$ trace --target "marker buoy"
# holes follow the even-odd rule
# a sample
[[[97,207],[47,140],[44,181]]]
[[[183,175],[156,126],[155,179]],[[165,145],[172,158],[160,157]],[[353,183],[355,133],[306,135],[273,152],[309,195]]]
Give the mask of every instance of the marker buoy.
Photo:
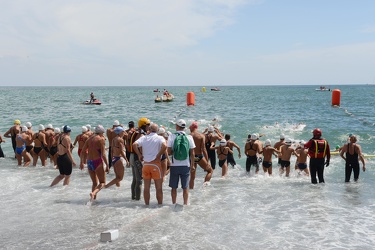
[[[203,86],[201,91],[203,92],[206,92],[206,88],[204,87]]]
[[[186,100],[187,102],[187,106],[195,105],[195,96],[194,92],[189,92],[188,91]]]
[[[332,106],[340,106],[341,91],[338,89],[334,89],[332,92]]]

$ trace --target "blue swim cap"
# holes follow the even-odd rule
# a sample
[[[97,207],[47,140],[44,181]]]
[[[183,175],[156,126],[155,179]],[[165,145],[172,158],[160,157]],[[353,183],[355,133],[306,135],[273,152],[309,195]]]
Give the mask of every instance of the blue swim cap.
[[[120,126],[119,126],[115,128],[114,131],[116,134],[119,134],[124,131],[124,128]]]
[[[63,132],[66,133],[67,133],[71,132],[71,128],[67,125],[66,124],[63,128]]]

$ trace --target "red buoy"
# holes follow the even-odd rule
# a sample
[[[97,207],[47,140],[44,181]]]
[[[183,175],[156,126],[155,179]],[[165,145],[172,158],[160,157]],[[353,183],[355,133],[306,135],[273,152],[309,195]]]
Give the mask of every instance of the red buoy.
[[[186,99],[187,103],[187,106],[195,105],[195,96],[194,92],[188,92],[187,95]]]
[[[341,91],[338,89],[334,89],[332,92],[332,106],[337,105],[335,106],[340,106]]]

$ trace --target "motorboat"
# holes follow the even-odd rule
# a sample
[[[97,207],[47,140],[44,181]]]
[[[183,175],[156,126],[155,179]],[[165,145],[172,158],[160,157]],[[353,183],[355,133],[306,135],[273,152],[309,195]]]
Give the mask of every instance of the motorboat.
[[[325,86],[321,86],[318,88],[314,90],[317,91],[330,91],[330,88],[326,88]]]
[[[87,100],[82,104],[89,105],[101,105],[102,104],[100,100],[96,99],[92,100],[94,101],[88,100]]]
[[[217,87],[213,88],[211,88],[211,91],[221,91],[221,89]]]

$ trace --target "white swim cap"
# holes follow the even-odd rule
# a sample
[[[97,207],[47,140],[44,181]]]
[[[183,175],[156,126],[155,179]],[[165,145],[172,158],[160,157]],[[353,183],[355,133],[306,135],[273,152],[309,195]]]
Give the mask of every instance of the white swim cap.
[[[228,142],[224,139],[223,138],[220,142],[220,145],[225,146],[227,143]]]
[[[104,127],[101,125],[97,125],[95,128],[95,133],[100,134],[100,133],[104,133],[105,131]]]
[[[55,128],[54,130],[54,134],[55,133],[57,134],[61,132],[60,129],[61,128]]]
[[[89,132],[91,130],[91,126],[92,125],[88,124],[86,126]]]
[[[271,140],[269,139],[268,138],[265,142],[265,146],[271,146]]]
[[[280,139],[285,139],[285,135],[283,134],[281,134],[280,137]]]
[[[291,145],[292,143],[292,141],[289,137],[287,140],[286,138],[285,144],[287,145]]]
[[[298,143],[303,146],[306,142],[303,140],[302,140]]]
[[[165,133],[165,129],[161,127],[160,127],[157,133],[159,135],[163,135]]]
[[[26,126],[22,126],[21,129],[22,132],[24,132],[28,131],[28,128]]]
[[[257,137],[258,140],[259,138],[259,134],[257,133],[255,133]]]
[[[255,134],[251,134],[250,140],[251,139],[252,140],[256,140],[257,139],[257,135]]]
[[[25,126],[29,128],[33,126],[32,125],[30,122],[26,122]]]
[[[53,128],[52,124],[47,124],[46,128],[49,129],[53,129]]]
[[[88,130],[89,129],[85,126],[82,126],[82,132],[87,132]]]
[[[208,132],[214,132],[214,127],[213,126],[209,126],[208,128]]]
[[[39,131],[44,130],[45,130],[45,129],[44,125],[40,124],[38,127],[38,129]]]
[[[120,124],[121,123],[117,120],[116,119],[113,123],[113,126],[119,126]]]

